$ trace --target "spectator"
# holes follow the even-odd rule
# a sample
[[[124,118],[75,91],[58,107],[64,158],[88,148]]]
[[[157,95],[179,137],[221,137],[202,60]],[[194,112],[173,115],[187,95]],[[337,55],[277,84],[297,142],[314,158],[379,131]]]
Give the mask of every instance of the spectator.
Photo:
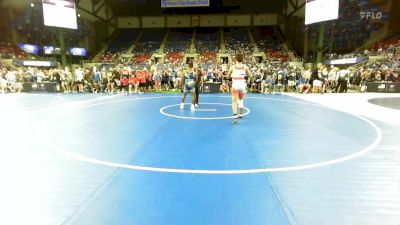
[[[162,71],[161,71],[157,69],[156,70],[155,68],[154,73],[152,80],[153,79],[155,83],[155,90],[156,92],[160,92],[161,94],[161,81],[165,75],[166,76],[168,77],[168,74],[164,73],[164,76],[161,75]],[[164,80],[163,81],[164,83]],[[168,81],[167,82],[168,84]]]
[[[82,69],[79,67],[78,66],[75,70],[74,77],[75,90],[77,90],[74,92],[83,93],[84,74],[83,73]]]
[[[129,89],[128,93],[130,94],[134,93],[138,93],[139,81],[136,77],[136,76],[133,71],[129,79]],[[132,89],[132,88],[134,88],[133,92]]]
[[[223,93],[230,93],[230,90],[229,85],[228,85],[226,80],[223,80],[221,85],[220,88],[220,92]]]
[[[347,92],[347,84],[349,75],[349,71],[343,68],[342,69],[338,71],[337,76],[337,83],[336,92],[339,93]]]
[[[1,71],[0,76],[0,85],[1,93],[4,94],[5,94],[5,92],[7,88],[7,81],[6,76],[7,70],[3,68]]]

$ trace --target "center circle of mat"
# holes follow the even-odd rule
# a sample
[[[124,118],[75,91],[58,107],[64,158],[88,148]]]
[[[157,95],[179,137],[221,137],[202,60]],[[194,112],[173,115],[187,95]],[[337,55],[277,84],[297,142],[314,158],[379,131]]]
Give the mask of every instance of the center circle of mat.
[[[202,116],[202,117],[191,115],[193,116],[190,116],[178,115],[166,112],[168,110],[166,109],[175,108],[179,108],[180,104],[172,104],[174,105],[169,105],[165,106],[160,109],[160,113],[166,116],[172,117],[180,119],[184,119],[201,120],[216,120],[227,119],[231,119],[234,117],[230,115],[220,116]],[[214,106],[217,105],[227,106],[231,107],[232,105],[233,104],[219,103],[201,103],[201,106],[208,105]],[[246,116],[250,113],[250,109],[244,106],[245,112],[242,116]],[[199,108],[195,108],[197,109],[189,112],[192,114],[197,113],[195,112],[199,110]],[[187,108],[190,104],[185,104]],[[180,110],[181,112],[184,110]]]

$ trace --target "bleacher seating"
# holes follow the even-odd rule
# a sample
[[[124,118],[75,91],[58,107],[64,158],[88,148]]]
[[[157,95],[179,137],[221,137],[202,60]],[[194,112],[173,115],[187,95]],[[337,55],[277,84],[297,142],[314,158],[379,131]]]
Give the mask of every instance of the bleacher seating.
[[[17,31],[20,37],[25,37],[32,44],[37,44],[46,43],[51,46],[55,41],[57,46],[59,46],[57,35],[57,30],[50,27],[44,25],[43,20],[43,10],[40,4],[36,4],[32,7],[28,5],[22,13],[16,15],[14,20],[11,23],[11,27]],[[83,21],[79,18],[77,18],[78,30],[64,30],[64,35],[65,41],[68,46],[79,46],[79,44],[83,39],[92,35],[92,34]]]
[[[0,54],[1,58],[8,59],[18,58],[19,59],[23,59],[27,57],[27,54],[20,49],[20,48],[9,43],[6,43],[0,42]]]
[[[170,52],[168,53],[167,54],[167,60],[170,62],[182,62],[182,61],[184,57],[184,53],[182,52]]]
[[[220,33],[218,28],[199,28],[198,30],[197,28],[196,43],[196,52],[201,54],[204,53],[215,52],[215,53],[219,51],[220,45]]]
[[[200,61],[203,62],[214,62],[216,59],[217,54],[220,48],[220,35],[219,28],[199,28],[198,30],[197,28],[196,43],[196,52],[200,54]]]
[[[137,45],[133,50],[134,56],[132,60],[135,63],[141,64],[147,61],[151,58],[152,54],[156,52],[159,49],[165,35],[165,30],[161,29],[147,29],[143,31],[143,34]]]
[[[400,35],[396,35],[396,36],[383,40],[374,44],[370,49],[370,50],[375,51],[381,50],[379,49],[386,50],[395,47],[400,46]]]
[[[264,52],[269,60],[276,61],[287,61],[289,57],[287,53],[283,47],[282,43],[279,42],[274,34],[273,28],[271,27],[259,27],[261,28],[256,28],[252,29],[252,33],[255,41],[260,52]]]
[[[151,54],[147,53],[136,53],[133,58],[133,62],[139,64],[144,63],[144,62],[149,60],[151,58]]]
[[[129,48],[133,43],[140,33],[141,32],[137,29],[122,29],[119,34],[110,45],[107,50],[107,52],[114,54],[114,53],[123,52],[129,49]]]
[[[224,28],[225,45],[229,53],[233,53],[239,50],[240,51],[245,53],[249,53],[253,51],[253,45],[252,45],[248,36],[247,30],[244,28]]]
[[[171,30],[167,46],[166,47],[165,52],[169,53],[180,52],[185,52],[189,49],[193,33],[192,29],[178,29],[176,30]]]
[[[191,41],[193,36],[193,30],[191,29],[174,29],[172,30],[171,30],[167,46],[166,45],[165,51],[167,54],[167,60],[170,62],[182,62],[184,57],[185,52],[187,52],[190,48]]]
[[[133,49],[133,53],[136,54],[152,54],[159,49],[165,35],[165,30],[161,29],[147,29],[143,31],[143,34],[137,46]]]
[[[380,11],[379,7],[373,4],[370,4],[368,0],[342,0],[340,3],[339,18],[336,20],[325,22],[325,40],[330,41],[332,37],[332,30],[333,32],[333,44],[336,49],[354,49],[358,46],[362,46],[366,40],[368,40],[371,36],[372,32],[379,30],[382,26],[384,20],[372,20],[360,17],[360,12],[365,11]],[[319,24],[313,24],[303,29],[307,29],[310,37],[316,40],[318,39],[319,28]]]

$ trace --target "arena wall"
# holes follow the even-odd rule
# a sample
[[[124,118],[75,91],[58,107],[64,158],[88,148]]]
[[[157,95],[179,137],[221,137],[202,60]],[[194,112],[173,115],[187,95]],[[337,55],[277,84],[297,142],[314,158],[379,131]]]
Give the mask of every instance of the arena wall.
[[[139,17],[135,16],[129,17],[118,17],[117,20],[118,28],[172,28],[195,27],[220,27],[231,26],[271,26],[278,25],[279,21],[279,17],[278,14],[252,14],[230,15],[217,15],[207,14],[205,15],[163,16],[151,16]]]

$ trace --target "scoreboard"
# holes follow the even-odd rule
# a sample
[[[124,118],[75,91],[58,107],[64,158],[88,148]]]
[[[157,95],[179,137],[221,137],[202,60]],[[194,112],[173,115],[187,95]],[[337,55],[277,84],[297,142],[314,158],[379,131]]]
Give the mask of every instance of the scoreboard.
[[[74,0],[42,0],[44,25],[47,26],[66,28],[73,29],[77,29],[77,25],[76,6]]]
[[[184,7],[202,7],[209,6],[210,4],[210,0],[161,0],[161,7],[164,8]]]
[[[339,13],[339,0],[308,0],[306,1],[305,12],[305,25],[321,22],[331,20],[338,19]]]

